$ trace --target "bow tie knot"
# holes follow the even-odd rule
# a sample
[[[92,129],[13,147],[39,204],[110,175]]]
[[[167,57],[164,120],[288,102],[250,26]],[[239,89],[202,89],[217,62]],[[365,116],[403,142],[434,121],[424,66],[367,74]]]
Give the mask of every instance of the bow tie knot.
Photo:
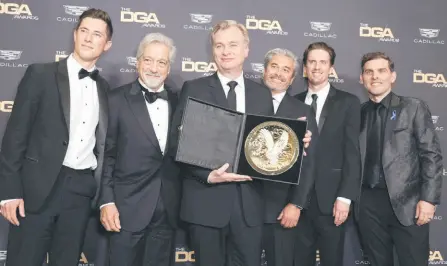
[[[162,99],[168,101],[168,95],[166,90],[164,90],[160,92],[151,92],[147,89],[142,87],[143,93],[144,91],[144,96],[145,98],[148,103],[152,103],[156,101],[158,99]]]
[[[98,77],[99,71],[96,69],[91,72],[89,72],[83,68],[79,71],[78,76],[80,80],[86,77],[90,77],[92,80],[96,81]]]

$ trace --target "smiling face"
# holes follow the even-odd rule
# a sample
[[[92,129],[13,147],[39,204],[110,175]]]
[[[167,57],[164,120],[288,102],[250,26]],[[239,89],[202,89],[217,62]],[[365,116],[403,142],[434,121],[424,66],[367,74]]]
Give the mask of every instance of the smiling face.
[[[307,77],[309,85],[313,87],[318,87],[325,86],[328,82],[330,72],[331,74],[332,68],[330,54],[326,51],[322,49],[314,49],[308,53],[306,62],[304,66],[304,70]]]
[[[109,50],[112,44],[108,37],[107,32],[107,24],[103,20],[87,17],[82,20],[78,28],[74,32],[74,53],[76,57],[84,62],[93,62],[97,60],[103,52]]]
[[[242,71],[243,64],[245,59],[248,55],[248,44],[243,34],[239,28],[235,26],[233,26],[217,31],[213,36],[213,54],[214,60],[218,69],[221,73]]]
[[[393,83],[396,81],[396,72],[391,70],[388,61],[382,58],[378,58],[366,62],[363,67],[363,71],[360,77],[360,81],[364,86],[367,90],[370,96],[374,98],[381,99],[383,98],[391,91]]]
[[[169,55],[170,51],[168,46],[162,43],[154,42],[149,44],[145,47],[142,55],[138,59],[136,67],[140,78],[144,83],[148,87],[155,90],[158,90],[164,82],[168,75],[170,71],[170,66]]]
[[[293,59],[289,57],[284,55],[276,54],[270,60],[265,68],[263,76],[264,82],[267,87],[274,93],[280,93],[287,90],[292,83],[294,79],[294,73],[295,63]]]

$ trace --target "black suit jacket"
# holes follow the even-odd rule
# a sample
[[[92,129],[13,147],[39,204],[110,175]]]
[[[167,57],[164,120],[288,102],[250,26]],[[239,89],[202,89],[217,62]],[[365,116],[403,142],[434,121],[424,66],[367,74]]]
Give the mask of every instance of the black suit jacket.
[[[33,64],[28,67],[18,87],[13,109],[4,134],[0,156],[0,200],[22,198],[25,202],[25,209],[30,212],[35,212],[39,210],[53,187],[57,178],[67,151],[69,141],[70,112],[75,111],[70,109],[70,91],[67,67],[67,58],[58,62],[42,64]],[[110,86],[100,75],[96,83],[99,101],[99,122],[96,132],[96,146],[94,150],[98,163],[95,172],[97,187],[96,191],[90,191],[87,196],[94,198],[92,205],[94,206],[97,198],[102,169],[103,154],[108,115],[107,94]],[[70,188],[76,191],[86,193],[84,188],[77,188],[75,181]]]
[[[233,208],[233,201],[238,195],[238,184],[240,184],[240,188],[242,199],[243,211],[246,221],[249,226],[261,225],[263,222],[263,215],[262,182],[257,180],[237,184],[233,183],[212,184],[208,184],[207,180],[210,170],[197,167],[184,165],[182,176],[184,177],[183,186],[183,197],[181,203],[181,208],[180,217],[185,221],[190,223],[221,228],[229,223],[230,215]],[[197,79],[185,82],[182,88],[178,106],[173,119],[173,139],[178,140],[178,128],[180,125],[183,112],[188,96],[196,98],[217,105],[228,108],[228,104],[224,91],[216,73],[211,76]],[[271,94],[268,89],[255,82],[248,79],[244,79],[245,87],[245,107],[246,113],[273,116],[273,107]],[[172,155],[175,157],[176,145],[172,146]]]
[[[400,223],[406,226],[415,224],[416,205],[421,200],[429,202],[436,205],[440,203],[443,167],[440,145],[428,106],[420,99],[398,96],[392,92],[390,108],[386,120],[382,156],[382,165],[392,207]],[[367,106],[365,102],[362,106],[362,128],[360,138],[362,164],[364,166],[367,136],[367,121],[364,109]],[[355,211],[358,215],[358,207]]]
[[[306,149],[307,156],[303,157],[302,167],[299,185],[293,185],[270,182],[264,182],[265,200],[265,223],[274,223],[278,222],[277,218],[285,206],[289,203],[305,208],[309,200],[311,190],[314,184],[315,171],[314,164],[314,156],[318,139],[318,129],[314,115],[310,107],[286,93],[277,110],[275,116],[285,118],[296,119],[300,117],[306,117],[308,122],[308,128],[306,128],[312,132],[312,140],[308,149]]]
[[[107,132],[103,176],[101,185],[103,190],[100,196],[100,205],[112,202],[115,203],[120,213],[121,226],[125,230],[134,232],[139,231],[146,227],[150,222],[160,195],[163,201],[171,225],[175,227],[177,223],[181,184],[178,176],[179,171],[175,163],[167,153],[163,156],[146,104],[138,80],[111,91],[109,97],[110,112],[109,117],[109,127]],[[170,121],[177,104],[177,95],[165,84],[165,88],[168,93],[169,117]],[[167,151],[171,140],[168,136],[165,152]]]
[[[315,185],[316,199],[321,212],[327,215],[332,215],[333,205],[337,197],[343,197],[354,201],[357,197],[360,184],[360,171],[361,173],[359,142],[360,126],[360,101],[355,95],[339,90],[332,86],[323,107],[318,124],[319,132],[316,155],[316,178]],[[304,102],[307,91],[296,95],[298,99]]]

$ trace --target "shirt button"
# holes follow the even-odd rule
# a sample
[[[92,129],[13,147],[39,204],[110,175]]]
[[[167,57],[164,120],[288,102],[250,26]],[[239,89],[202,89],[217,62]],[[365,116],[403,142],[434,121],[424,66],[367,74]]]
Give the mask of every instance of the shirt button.
[[[83,121],[83,124],[85,124],[85,121]]]

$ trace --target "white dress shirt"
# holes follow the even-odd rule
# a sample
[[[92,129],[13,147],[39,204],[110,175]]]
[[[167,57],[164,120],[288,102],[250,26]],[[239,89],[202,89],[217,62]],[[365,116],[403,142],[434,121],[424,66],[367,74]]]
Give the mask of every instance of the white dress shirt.
[[[318,124],[322,109],[329,93],[330,87],[330,83],[328,82],[326,86],[316,92],[309,88],[305,99],[305,103],[310,106],[312,102],[312,96],[313,94],[317,94],[318,98],[317,99],[317,107],[316,118],[317,124]],[[351,201],[352,200],[342,197],[337,197],[337,199],[350,205]]]
[[[237,81],[237,85],[235,88],[236,99],[236,103],[237,111],[240,112],[245,113],[245,86],[243,72],[242,72],[240,76],[233,81]],[[221,83],[224,90],[225,95],[227,98],[230,87],[226,84],[229,82],[233,80],[231,79],[230,79],[217,72],[218,77]]]
[[[169,122],[169,106],[168,101],[158,98],[153,103],[149,103],[145,101],[154,130],[163,156],[164,154],[168,136]],[[150,92],[160,92],[165,90],[164,83],[158,91],[153,91],[155,90],[149,88],[139,79],[140,84]],[[144,98],[144,92],[142,92],[143,96]]]
[[[276,114],[277,111],[281,102],[283,99],[286,93],[286,91],[280,93],[273,95],[272,94],[273,101],[274,113]]]
[[[85,77],[81,81],[78,77],[78,73],[83,67],[70,55],[67,60],[67,64],[70,87],[70,118],[69,143],[63,165],[73,169],[96,169],[97,165],[97,161],[93,151],[96,141],[96,130],[99,120],[99,103],[96,82],[89,77]],[[88,70],[90,73],[94,68]]]
[[[150,118],[161,150],[163,156],[164,154],[168,136],[169,122],[169,106],[168,101],[158,98],[153,103],[149,103],[145,101]],[[148,88],[139,78],[139,83],[150,92],[160,92],[164,90],[164,83],[158,91],[152,90],[154,89]],[[107,205],[114,204],[113,202],[100,205],[100,209]],[[142,97],[144,97],[145,92],[142,92]]]
[[[96,130],[99,120],[99,103],[96,82],[89,77],[86,77],[80,80],[78,74],[83,67],[75,60],[72,54],[67,58],[67,66],[70,89],[70,117],[69,142],[64,160],[63,165],[73,169],[96,169],[97,165],[97,160],[93,152],[96,142]],[[1,206],[14,199],[0,201]],[[91,69],[86,70],[90,72],[94,70],[95,66]]]
[[[312,95],[315,94],[317,94],[317,107],[316,118],[317,124],[318,124],[322,109],[323,106],[329,93],[330,87],[330,83],[327,83],[327,85],[317,92],[314,91],[310,88],[308,88],[308,92],[305,99],[305,103],[308,105],[311,105],[313,98],[312,100]]]

